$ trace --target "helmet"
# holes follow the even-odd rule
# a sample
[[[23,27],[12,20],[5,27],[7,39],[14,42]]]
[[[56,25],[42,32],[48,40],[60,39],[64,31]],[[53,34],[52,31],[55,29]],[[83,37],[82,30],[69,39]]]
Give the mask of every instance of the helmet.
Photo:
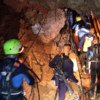
[[[77,21],[81,21],[81,17],[76,17],[76,21],[79,22]]]
[[[11,39],[7,41],[6,41],[3,46],[3,48],[5,55],[14,54],[18,54],[19,52],[19,50],[22,46],[19,40],[15,39]]]

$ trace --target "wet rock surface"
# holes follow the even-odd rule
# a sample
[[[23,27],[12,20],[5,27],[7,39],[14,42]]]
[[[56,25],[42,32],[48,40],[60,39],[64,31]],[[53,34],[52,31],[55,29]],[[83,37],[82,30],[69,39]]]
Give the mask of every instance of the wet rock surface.
[[[11,7],[4,4],[0,4],[0,36],[3,36],[5,40],[7,40],[13,38],[17,38],[18,36],[18,34],[20,26],[20,21],[19,23],[20,19],[20,14],[15,12],[14,9],[11,8]]]
[[[54,10],[54,9],[56,10],[58,8],[63,8],[65,7],[70,8],[74,10],[80,14],[84,13],[88,16],[90,16],[91,12],[92,10],[96,18],[100,18],[100,14],[99,10],[100,12],[100,8],[99,4],[100,6],[100,1],[98,0],[91,0],[93,1],[89,0],[77,0],[77,2],[74,0],[47,0],[49,1],[45,0],[10,0],[12,2],[8,2],[10,1],[8,0],[4,0],[5,3],[13,7],[15,10],[20,12],[21,11],[23,7],[27,6],[28,7],[34,8],[39,11],[40,11],[45,14],[49,11],[47,10]]]

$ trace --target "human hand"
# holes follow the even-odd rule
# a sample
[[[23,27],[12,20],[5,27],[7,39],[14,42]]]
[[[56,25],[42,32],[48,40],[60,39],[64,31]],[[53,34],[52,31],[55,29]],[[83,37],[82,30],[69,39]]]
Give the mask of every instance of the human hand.
[[[81,50],[82,49],[78,49],[79,53]]]

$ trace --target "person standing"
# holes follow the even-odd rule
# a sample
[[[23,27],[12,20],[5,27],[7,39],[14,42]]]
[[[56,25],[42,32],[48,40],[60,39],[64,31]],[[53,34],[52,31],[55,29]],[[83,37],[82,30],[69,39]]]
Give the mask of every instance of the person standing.
[[[59,60],[61,56],[63,60],[65,60],[62,65],[63,66],[59,66],[63,68],[62,69],[63,73],[67,73],[66,78],[66,80],[69,78],[73,80],[73,81],[79,85],[80,85],[80,81],[78,81],[75,77],[73,73],[73,63],[69,58],[69,54],[71,49],[71,45],[69,44],[65,44],[63,48],[63,54],[59,55],[59,54],[54,57],[52,61],[50,61],[49,65],[51,68],[55,68],[55,67],[59,61]],[[67,89],[67,87],[64,81],[60,75],[56,73],[54,73],[54,75],[52,79],[53,80],[57,81],[56,82],[56,86],[58,86],[59,94],[59,100],[64,100],[65,93]]]
[[[11,39],[7,41],[6,41],[3,46],[4,54],[5,52],[6,58],[4,60],[0,62],[0,100],[24,100],[23,95],[23,88],[22,83],[24,78],[28,84],[31,85],[35,84],[34,78],[28,73],[28,70],[27,66],[22,63],[21,64],[18,60],[18,56],[20,52],[21,53],[23,50],[22,46],[19,40],[15,39]]]
[[[90,67],[91,82],[91,85],[95,84],[96,78],[96,74],[97,76],[97,81],[100,81],[100,47],[99,40],[96,38],[94,38],[93,42],[93,46],[89,47],[88,50],[87,55],[86,56],[89,61],[91,61],[90,64],[91,62]],[[99,93],[100,91],[100,86],[98,83],[97,88],[97,93]],[[94,93],[94,89],[93,87],[91,91],[92,93],[92,97],[93,97]],[[92,99],[94,98],[92,98],[90,98]],[[89,67],[89,66],[88,65],[88,67]]]

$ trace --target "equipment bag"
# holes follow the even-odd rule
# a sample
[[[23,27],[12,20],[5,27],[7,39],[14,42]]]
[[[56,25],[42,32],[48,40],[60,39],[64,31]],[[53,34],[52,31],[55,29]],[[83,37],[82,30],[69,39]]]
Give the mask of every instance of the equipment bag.
[[[93,37],[87,37],[86,35],[85,40],[83,47],[83,51],[86,52],[88,51],[88,47],[92,46],[91,45],[91,43],[93,39]]]

